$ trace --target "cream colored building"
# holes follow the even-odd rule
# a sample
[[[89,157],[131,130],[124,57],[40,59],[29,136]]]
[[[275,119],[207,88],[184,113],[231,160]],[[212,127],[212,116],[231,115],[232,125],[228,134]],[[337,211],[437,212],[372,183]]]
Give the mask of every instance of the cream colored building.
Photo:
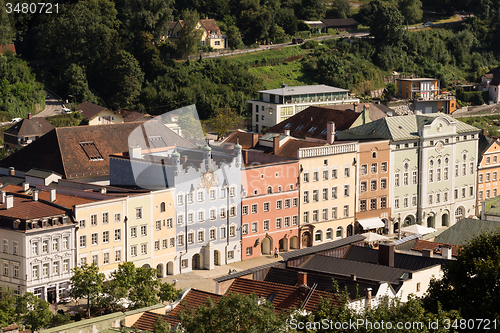
[[[174,221],[175,209],[173,198],[174,196],[174,189],[167,189],[152,192],[153,208],[152,214],[154,223],[153,236],[153,265],[162,277],[166,275],[173,275],[175,271],[174,265],[175,257],[175,235],[176,237]]]
[[[215,20],[206,18],[198,21],[197,25],[197,29],[202,30],[201,43],[202,47],[206,46],[210,46],[214,49],[222,49],[227,48],[227,36],[222,34]],[[174,21],[169,24],[169,32],[167,38],[163,37],[163,40],[170,39],[175,46],[179,39],[183,25],[183,20],[178,21]]]
[[[321,243],[348,236],[353,234],[353,228],[355,212],[356,176],[356,166],[357,142],[349,142],[347,143],[336,143],[332,145],[304,148],[298,149],[300,189],[300,231],[301,247],[313,246]]]

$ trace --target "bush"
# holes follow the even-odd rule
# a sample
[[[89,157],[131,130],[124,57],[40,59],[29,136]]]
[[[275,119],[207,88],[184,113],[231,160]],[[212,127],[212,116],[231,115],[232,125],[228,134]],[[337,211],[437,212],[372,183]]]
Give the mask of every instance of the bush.
[[[318,47],[319,43],[315,40],[309,40],[305,43],[304,43],[302,47],[305,49],[314,49]]]
[[[487,91],[481,92],[483,91],[477,91],[465,92],[461,90],[457,90],[457,99],[458,99],[466,103],[469,102],[476,105],[481,105],[489,101],[489,92]]]
[[[396,96],[397,94],[398,89],[396,84],[394,83],[388,83],[386,86],[387,92],[392,96]]]
[[[202,51],[205,52],[212,52],[214,51],[213,47],[209,46],[204,46],[203,48],[202,46]]]

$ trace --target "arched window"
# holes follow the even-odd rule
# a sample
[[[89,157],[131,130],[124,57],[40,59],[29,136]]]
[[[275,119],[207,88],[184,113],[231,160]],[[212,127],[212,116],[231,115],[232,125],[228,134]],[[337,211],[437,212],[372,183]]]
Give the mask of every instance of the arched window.
[[[447,166],[449,162],[449,158],[447,156],[445,159],[445,163]]]
[[[272,187],[270,186],[267,187],[267,192],[268,194],[272,194],[273,192]]]
[[[463,161],[466,161],[467,157],[467,155],[465,154],[463,154]]]
[[[431,169],[434,165],[434,162],[435,161],[431,160],[429,162],[429,166]]]
[[[318,242],[322,241],[322,232],[321,230],[317,230],[315,233],[315,241]]]
[[[374,152],[372,152],[372,158],[377,158],[377,154],[374,150]]]
[[[338,226],[340,227],[337,227],[336,232],[336,238],[342,238],[343,236],[343,230],[342,226]]]
[[[326,231],[325,236],[327,241],[328,240],[332,240],[333,238],[333,229],[329,228]]]
[[[404,164],[404,169],[407,171],[409,168],[409,164],[407,163]]]
[[[458,207],[455,212],[455,219],[457,223],[461,218],[462,220],[464,213],[464,211],[462,207]]]
[[[166,210],[166,206],[165,202],[161,202],[160,207],[160,212],[165,212]]]
[[[440,166],[441,166],[441,159],[437,159],[437,165]]]

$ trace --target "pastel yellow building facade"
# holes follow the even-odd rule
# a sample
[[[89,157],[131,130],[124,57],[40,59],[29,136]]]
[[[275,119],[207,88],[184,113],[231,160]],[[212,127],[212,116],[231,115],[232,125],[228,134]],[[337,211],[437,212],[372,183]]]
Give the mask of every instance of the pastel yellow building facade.
[[[172,189],[166,189],[152,192],[153,208],[152,216],[154,221],[153,238],[153,267],[157,269],[159,276],[172,275],[174,274],[175,249],[175,229],[174,220],[175,212],[174,197],[175,191]]]
[[[153,218],[153,202],[151,192],[143,194],[128,196],[126,200],[126,215],[124,219],[124,227],[126,234],[126,250],[125,261],[134,262],[136,267],[153,267],[153,258],[154,234],[155,222]]]
[[[206,46],[210,46],[214,49],[222,49],[227,48],[227,36],[222,34],[215,20],[211,19],[204,19],[198,21],[197,25],[197,29],[202,30],[201,43],[202,47]],[[169,28],[169,32],[167,38],[162,38],[163,40],[170,39],[175,46],[179,39],[183,25],[183,21],[179,20],[170,23]]]
[[[300,236],[301,248],[315,245],[352,235],[355,213],[355,200],[356,168],[355,159],[357,151],[357,142],[350,142],[317,147],[300,148],[298,152],[299,161],[300,207],[299,211],[300,221]]]
[[[108,109],[105,110],[97,114],[89,120],[89,125],[95,125],[110,124],[123,123],[124,121],[123,116],[120,114]]]

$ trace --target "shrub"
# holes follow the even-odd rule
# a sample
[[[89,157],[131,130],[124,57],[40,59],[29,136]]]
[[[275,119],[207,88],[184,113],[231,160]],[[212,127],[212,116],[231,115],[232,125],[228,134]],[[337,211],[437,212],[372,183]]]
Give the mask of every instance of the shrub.
[[[319,43],[315,40],[309,40],[303,44],[303,48],[306,49],[314,49],[318,47]]]

